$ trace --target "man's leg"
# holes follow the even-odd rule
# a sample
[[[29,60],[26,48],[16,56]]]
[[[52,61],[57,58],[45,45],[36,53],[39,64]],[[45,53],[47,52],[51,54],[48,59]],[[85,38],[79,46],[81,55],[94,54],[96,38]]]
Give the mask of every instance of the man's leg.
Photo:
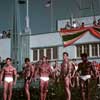
[[[3,100],[7,100],[7,95],[8,83],[6,82],[4,82],[4,86],[3,95]]]
[[[87,100],[91,100],[90,99],[91,88],[90,85],[90,80],[89,78],[86,82],[86,88]]]
[[[76,87],[79,87],[79,78],[80,77],[76,76]]]
[[[45,82],[44,91],[44,100],[46,100],[46,98],[48,90],[48,81]]]
[[[30,93],[29,89],[30,83],[29,84],[28,79],[25,83],[25,87],[24,85],[26,96],[27,96],[27,100],[30,100]]]
[[[70,78],[66,77],[65,81],[64,79],[65,83],[64,81],[65,86],[66,98],[66,100],[71,100],[71,93],[70,88],[71,82]]]
[[[85,97],[86,99],[85,94],[85,81],[81,80],[80,81],[80,86],[81,92],[82,100],[86,100]]]
[[[8,100],[11,100],[12,96],[12,89],[13,83],[11,82],[12,83],[8,83],[9,88],[8,86],[9,91]]]
[[[42,80],[40,80],[40,100],[44,100],[44,81]]]

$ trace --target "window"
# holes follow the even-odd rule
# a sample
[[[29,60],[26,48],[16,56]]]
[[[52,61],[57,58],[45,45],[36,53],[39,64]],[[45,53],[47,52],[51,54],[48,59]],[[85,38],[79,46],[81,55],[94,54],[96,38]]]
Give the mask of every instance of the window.
[[[98,45],[98,56],[100,56],[100,42]]]
[[[33,49],[33,60],[37,60],[38,56],[37,53],[38,55],[37,49]]]
[[[85,54],[86,52],[89,57],[89,44],[84,44],[83,47],[83,51]]]
[[[41,59],[44,55],[44,49],[39,49],[39,59]]]
[[[57,49],[58,51],[57,47],[53,47],[53,59],[57,59],[58,57],[57,58],[58,53]]]
[[[81,57],[80,56],[82,52],[82,45],[77,45],[77,57]]]
[[[46,51],[46,55],[50,61],[51,57],[51,48],[47,48]]]
[[[96,43],[90,45],[92,45],[92,56],[97,56],[98,54],[97,50],[98,52],[97,45]]]
[[[100,54],[100,43],[90,43],[86,44],[82,44],[76,45],[76,51],[77,57],[80,57],[80,54],[83,53],[87,53],[88,56],[92,57],[99,56]]]
[[[33,61],[36,61],[40,59],[44,56],[47,56],[49,60],[53,60],[58,58],[58,50],[57,49],[59,48],[55,47],[51,47],[47,48],[38,48],[32,49],[33,51]]]
[[[75,0],[75,2],[78,8],[82,10],[87,9],[89,9],[90,8],[92,4],[90,3],[92,3],[91,0]]]

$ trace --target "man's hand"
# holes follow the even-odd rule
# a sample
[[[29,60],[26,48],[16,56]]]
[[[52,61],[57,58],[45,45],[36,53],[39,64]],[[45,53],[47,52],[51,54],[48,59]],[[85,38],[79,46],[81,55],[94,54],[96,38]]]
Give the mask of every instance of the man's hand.
[[[16,81],[14,81],[13,83],[14,87],[16,85]]]
[[[3,85],[3,81],[0,81],[0,85]]]

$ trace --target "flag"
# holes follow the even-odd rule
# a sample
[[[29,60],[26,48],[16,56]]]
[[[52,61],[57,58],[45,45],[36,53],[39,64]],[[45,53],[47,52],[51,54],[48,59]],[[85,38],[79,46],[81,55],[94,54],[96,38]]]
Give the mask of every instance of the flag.
[[[21,4],[25,4],[27,2],[24,0],[18,0],[18,3]]]
[[[61,35],[64,46],[64,47],[68,46],[72,44],[76,41],[82,37],[83,37],[83,35],[89,31],[91,34],[98,38],[100,38],[100,27],[96,27],[92,26],[94,27],[86,27],[82,28],[68,29],[70,30],[63,29],[60,31],[60,35]]]
[[[51,0],[47,0],[45,6],[46,7],[50,7],[51,5]]]

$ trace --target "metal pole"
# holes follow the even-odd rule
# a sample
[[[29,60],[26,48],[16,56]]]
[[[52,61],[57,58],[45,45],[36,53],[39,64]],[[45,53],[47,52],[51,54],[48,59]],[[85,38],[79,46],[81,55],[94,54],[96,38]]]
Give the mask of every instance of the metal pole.
[[[25,29],[25,33],[28,33],[29,32],[30,34],[31,30],[29,24],[29,0],[26,0],[26,13],[25,24],[26,24]]]
[[[51,10],[51,16],[50,14],[51,18],[51,32],[53,32],[53,0],[51,0],[51,6],[50,4]]]

